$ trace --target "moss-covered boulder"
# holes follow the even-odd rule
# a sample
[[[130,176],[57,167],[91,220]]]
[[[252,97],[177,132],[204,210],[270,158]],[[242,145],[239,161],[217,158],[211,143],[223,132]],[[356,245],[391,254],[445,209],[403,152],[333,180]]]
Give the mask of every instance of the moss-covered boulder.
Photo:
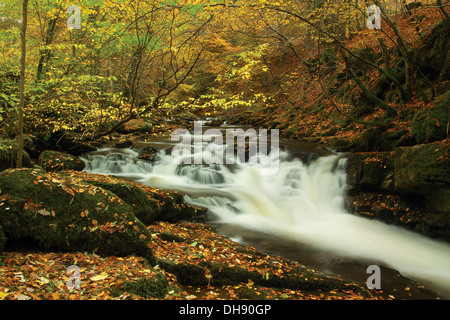
[[[185,263],[181,262],[176,263],[168,259],[160,260],[161,267],[165,270],[176,275],[178,281],[181,285],[198,286],[208,285],[208,280],[206,277],[206,269],[203,267],[196,264]]]
[[[2,193],[0,195],[0,223],[7,238],[7,245],[18,246],[29,246],[45,250],[95,252],[99,254],[122,256],[134,254],[144,257],[151,264],[155,264],[156,260],[148,244],[151,235],[144,225],[134,216],[132,208],[112,192],[76,179],[68,179],[54,172],[50,173],[43,170],[25,169],[9,169],[0,173],[0,184]]]
[[[346,170],[347,172],[347,182],[353,187],[355,191],[363,190],[368,191],[376,191],[374,190],[390,192],[393,191],[394,183],[393,176],[394,178],[393,167],[393,152],[372,152],[366,153],[354,153],[347,162]]]
[[[17,141],[13,140],[0,140],[0,171],[10,168],[15,168],[17,163],[17,157],[18,145]],[[22,167],[30,167],[32,166],[30,158],[27,152],[23,149],[22,160]]]
[[[256,271],[252,271],[236,266],[228,266],[221,263],[210,263],[209,268],[211,275],[211,284],[216,286],[231,285],[239,283],[245,283],[251,280],[256,284],[266,287],[289,289],[308,291],[327,291],[337,289],[352,290],[360,291],[356,285],[351,285],[335,278],[324,276],[317,276],[304,269],[299,268],[290,270],[288,274],[278,275],[266,273],[262,274]]]
[[[394,159],[395,173],[395,184],[394,188],[396,192],[409,194],[421,198],[426,208],[423,220],[422,228],[424,233],[447,240],[450,239],[450,165],[448,143],[434,143],[430,144],[418,145],[412,147],[396,148]]]
[[[449,120],[450,90],[445,93],[445,94],[438,98],[436,103],[417,112],[413,119],[411,126],[411,136],[420,144],[427,143],[440,140],[445,138],[447,134],[447,124]]]
[[[203,219],[206,213],[206,209],[195,208],[187,204],[180,193],[173,191],[167,191],[160,189],[141,185],[134,182],[128,181],[113,177],[93,174],[73,172],[66,172],[65,176],[81,179],[87,183],[97,186],[114,193],[132,208],[134,214],[144,225],[149,225],[159,221],[175,222],[181,220],[192,220]]]
[[[133,294],[148,299],[154,298],[155,299],[161,299],[165,297],[168,292],[169,284],[165,275],[161,273],[157,273],[155,277],[147,277],[134,281],[126,281],[109,290],[115,296],[119,296],[125,292]]]
[[[155,200],[148,196],[146,192],[131,183],[124,181],[115,181],[107,182],[96,179],[86,179],[90,183],[110,191],[117,195],[131,207],[136,217],[142,222],[147,225],[158,220],[161,209],[156,200]]]
[[[47,171],[52,171],[73,170],[80,171],[84,169],[85,165],[84,162],[77,157],[72,155],[56,151],[46,150],[41,153],[38,160],[38,164]]]
[[[449,64],[450,54],[450,43],[448,40],[450,36],[450,28],[446,20],[442,20],[439,24],[437,24],[431,32],[422,40],[421,45],[413,54],[412,61],[421,71],[424,74],[431,80],[439,80],[444,82],[450,77],[450,68]]]
[[[147,133],[152,131],[152,123],[144,119],[140,118],[141,119],[134,119],[129,121],[123,125],[118,128],[117,131],[121,133],[134,133],[136,132]]]
[[[191,220],[195,213],[195,209],[187,205],[184,205],[184,201],[179,193],[170,193],[162,191],[158,192],[147,192],[133,184],[124,181],[118,182],[103,182],[90,180],[90,183],[101,187],[114,193],[131,206],[136,217],[147,226],[157,221],[167,221],[174,222],[183,219]]]
[[[394,187],[395,191],[400,193],[421,194],[435,192],[439,188],[446,188],[450,187],[450,163],[448,151],[448,144],[432,143],[434,144],[425,144],[408,147],[404,147],[396,148],[394,155],[394,181],[395,179]]]

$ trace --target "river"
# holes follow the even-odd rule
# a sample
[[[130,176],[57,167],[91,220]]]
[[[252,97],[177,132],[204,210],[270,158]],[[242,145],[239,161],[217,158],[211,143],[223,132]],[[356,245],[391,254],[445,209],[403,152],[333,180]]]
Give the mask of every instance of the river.
[[[395,226],[351,214],[346,211],[344,202],[346,184],[345,159],[324,146],[284,141],[279,141],[274,132],[253,131],[258,148],[247,150],[230,158],[230,154],[239,144],[227,144],[227,134],[235,127],[223,127],[215,128],[199,127],[198,132],[182,131],[176,136],[156,137],[148,141],[135,141],[133,145],[136,149],[152,146],[161,149],[154,164],[137,160],[138,151],[130,149],[103,149],[82,157],[87,164],[85,171],[104,174],[111,174],[133,180],[143,184],[168,190],[177,190],[185,195],[185,200],[192,205],[209,208],[210,222],[218,227],[219,231],[237,241],[252,245],[259,249],[286,257],[323,272],[342,275],[353,281],[363,283],[368,276],[366,269],[368,265],[379,265],[382,269],[382,289],[395,294],[412,284],[411,279],[433,290],[446,299],[450,298],[450,245]],[[418,293],[418,298],[431,298],[431,294],[425,291]],[[262,154],[252,152],[264,145],[268,150]],[[211,136],[222,132],[222,138],[212,142]]]

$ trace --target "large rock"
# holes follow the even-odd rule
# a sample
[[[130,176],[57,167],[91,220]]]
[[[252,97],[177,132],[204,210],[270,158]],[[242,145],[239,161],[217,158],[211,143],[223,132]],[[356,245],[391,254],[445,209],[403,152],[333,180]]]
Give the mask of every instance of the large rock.
[[[51,171],[74,170],[79,171],[83,170],[85,166],[84,162],[77,157],[72,155],[56,151],[46,150],[39,155],[38,164],[47,171]]]
[[[450,164],[448,150],[448,145],[443,143],[435,143],[431,144],[416,145],[411,147],[397,147],[394,152],[372,152],[356,153],[351,156],[347,163],[347,182],[357,190],[371,191],[392,192],[401,194],[420,195],[427,196],[431,199],[438,194],[440,199],[443,197],[448,198],[448,190],[450,186]],[[443,204],[448,205],[445,201],[441,201]],[[438,190],[445,190],[441,192]]]
[[[417,68],[429,79],[437,79],[439,82],[444,83],[449,79],[450,73],[450,43],[448,40],[450,36],[450,29],[447,20],[443,19],[434,28],[428,35],[423,38],[420,47],[412,54],[412,61]]]
[[[354,191],[364,190],[369,191],[381,191],[392,192],[394,187],[393,160],[393,152],[369,152],[365,153],[356,153],[351,156],[347,163],[347,181],[354,189]]]
[[[162,190],[139,185],[133,182],[125,181],[117,178],[86,174],[82,176],[84,181],[112,192],[118,196],[132,208],[134,214],[140,221],[146,225],[161,221],[175,222],[181,220],[190,220],[198,218],[201,219],[205,212],[205,210],[194,208],[186,204],[182,195],[178,192]]]
[[[450,90],[445,93],[445,94],[438,98],[438,102],[417,112],[413,119],[411,126],[411,136],[420,144],[427,143],[440,140],[445,138],[447,134],[447,124],[449,120],[448,115],[449,115],[450,97]]]
[[[386,222],[404,226],[429,236],[449,240],[450,236],[450,164],[447,143],[444,141],[427,144],[396,148],[394,152],[370,152],[353,154],[347,163],[347,182],[352,188],[348,191],[347,206],[349,211],[368,216]],[[375,196],[380,196],[380,200],[371,199]]]
[[[97,254],[122,256],[135,254],[144,257],[152,265],[156,264],[156,260],[148,244],[152,236],[144,225],[134,216],[132,208],[112,192],[76,179],[67,179],[63,176],[56,173],[48,173],[43,170],[23,169],[11,169],[0,172],[0,223],[7,238],[7,245],[37,248],[47,250],[99,252]]]
[[[450,164],[448,150],[448,144],[443,144],[436,143],[432,144],[426,144],[409,147],[404,147],[396,148],[394,156],[394,190],[399,193],[420,194],[426,194],[436,192],[437,189],[448,189],[450,186]]]

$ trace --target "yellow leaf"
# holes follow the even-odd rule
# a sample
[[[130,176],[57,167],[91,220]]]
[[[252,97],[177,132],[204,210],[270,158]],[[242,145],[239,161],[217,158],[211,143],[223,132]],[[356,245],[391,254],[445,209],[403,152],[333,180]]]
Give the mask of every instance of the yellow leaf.
[[[9,293],[0,292],[0,300],[4,300]]]
[[[102,275],[97,275],[93,277],[89,278],[93,281],[98,281],[106,279],[109,276],[105,274],[100,274]]]
[[[49,283],[49,280],[48,279],[44,277],[41,277],[36,281],[39,282],[40,285]]]

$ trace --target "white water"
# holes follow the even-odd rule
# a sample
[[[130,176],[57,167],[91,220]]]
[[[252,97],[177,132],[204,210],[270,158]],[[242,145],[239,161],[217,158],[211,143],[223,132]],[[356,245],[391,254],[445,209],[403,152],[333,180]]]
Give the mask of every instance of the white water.
[[[91,172],[123,175],[134,178],[144,184],[169,190],[177,190],[185,194],[186,201],[192,204],[209,208],[219,222],[235,224],[277,235],[339,255],[369,260],[395,269],[405,276],[432,287],[437,292],[450,298],[450,244],[433,240],[401,228],[350,214],[344,209],[344,190],[346,178],[342,159],[336,171],[332,172],[335,156],[322,157],[309,165],[305,165],[300,160],[284,161],[287,154],[281,152],[278,172],[274,175],[263,175],[258,165],[238,164],[233,167],[233,172],[223,165],[201,166],[178,166],[170,155],[161,155],[157,164],[149,167],[133,160],[133,151],[128,151],[129,158],[122,170],[117,170],[117,164],[105,158],[91,158]]]

